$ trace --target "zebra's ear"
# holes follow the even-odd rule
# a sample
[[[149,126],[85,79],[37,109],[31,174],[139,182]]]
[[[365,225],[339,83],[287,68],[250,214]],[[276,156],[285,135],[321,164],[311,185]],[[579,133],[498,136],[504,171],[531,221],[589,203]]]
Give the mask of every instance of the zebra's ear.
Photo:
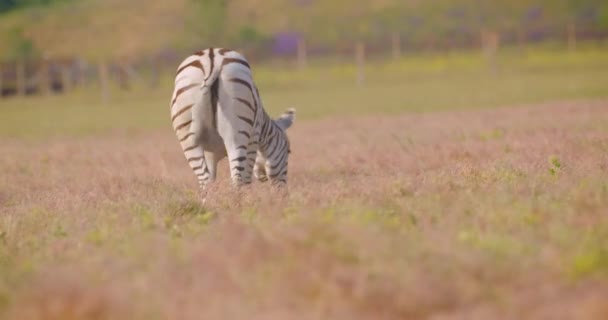
[[[295,108],[290,108],[285,112],[278,118],[274,120],[276,124],[284,130],[287,130],[293,123],[295,119],[295,112],[296,114]]]

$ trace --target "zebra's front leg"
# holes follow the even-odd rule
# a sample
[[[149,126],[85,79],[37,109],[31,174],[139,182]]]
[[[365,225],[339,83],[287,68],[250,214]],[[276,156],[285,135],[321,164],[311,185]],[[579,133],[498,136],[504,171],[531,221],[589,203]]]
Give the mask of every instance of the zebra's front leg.
[[[268,177],[265,168],[266,160],[263,155],[259,150],[257,154],[253,171],[255,176],[258,181],[263,182],[264,182],[268,181]]]
[[[250,114],[248,106],[248,100],[234,96],[225,96],[225,104],[221,103],[223,90],[235,95],[243,90],[242,80],[238,80],[242,82],[227,81],[221,83],[225,86],[220,85],[220,103],[217,110],[217,131],[222,139],[227,153],[231,178],[233,186],[237,187],[251,183],[253,164],[255,160],[255,154],[248,153],[253,150],[257,151],[258,136],[254,130],[255,114]],[[251,157],[254,161],[250,161]]]
[[[288,154],[287,150],[288,146],[285,142],[282,146],[280,145],[275,148],[280,151],[271,154],[267,159],[265,165],[265,171],[273,186],[277,186],[279,187],[286,186],[287,181],[288,163]]]

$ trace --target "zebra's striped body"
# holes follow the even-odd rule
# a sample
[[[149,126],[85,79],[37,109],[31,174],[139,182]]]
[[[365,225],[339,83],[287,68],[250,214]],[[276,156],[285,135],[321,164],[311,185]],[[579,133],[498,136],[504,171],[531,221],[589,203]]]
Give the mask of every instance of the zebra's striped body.
[[[215,180],[217,163],[227,155],[229,161],[231,178],[235,185],[247,184],[251,182],[253,172],[260,181],[265,181],[269,178],[274,184],[285,184],[287,180],[288,154],[290,152],[289,143],[285,130],[291,125],[295,117],[295,110],[290,109],[276,120],[271,120],[264,109],[247,60],[240,54],[232,50],[209,48],[195,53],[184,60],[178,68],[175,83],[175,87],[171,101],[171,116],[173,127],[188,162],[203,189],[210,182]]]

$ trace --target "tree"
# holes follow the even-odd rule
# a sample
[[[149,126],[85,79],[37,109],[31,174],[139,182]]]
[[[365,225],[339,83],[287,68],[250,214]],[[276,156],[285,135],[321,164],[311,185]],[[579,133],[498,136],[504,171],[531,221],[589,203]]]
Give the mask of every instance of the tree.
[[[12,9],[16,8],[17,2],[16,4],[16,0],[0,0],[0,13],[8,11]]]

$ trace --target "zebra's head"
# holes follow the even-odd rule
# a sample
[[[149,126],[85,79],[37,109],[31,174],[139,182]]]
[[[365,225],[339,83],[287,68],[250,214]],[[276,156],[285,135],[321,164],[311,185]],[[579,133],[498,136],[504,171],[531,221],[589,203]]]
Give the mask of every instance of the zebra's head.
[[[274,180],[273,183],[280,185],[284,185],[287,181],[287,164],[289,155],[291,151],[289,140],[287,136],[286,131],[293,123],[295,119],[295,108],[289,108],[282,115],[272,121],[275,123],[279,130],[274,131],[274,138],[271,139],[269,149],[276,150],[282,150],[278,152],[271,152],[270,155],[273,158],[266,158],[263,152],[258,152],[254,168],[254,176],[261,182],[267,181],[269,177]]]
[[[278,118],[273,121],[285,132],[292,125],[295,120],[295,116],[296,112],[295,108],[289,108]],[[289,147],[288,149],[288,153],[291,153],[291,149]],[[289,138],[288,140],[287,135],[285,135],[286,138],[289,144]]]
[[[273,121],[284,131],[286,131],[293,123],[295,119],[295,115],[296,111],[295,108],[289,108],[278,118]]]

